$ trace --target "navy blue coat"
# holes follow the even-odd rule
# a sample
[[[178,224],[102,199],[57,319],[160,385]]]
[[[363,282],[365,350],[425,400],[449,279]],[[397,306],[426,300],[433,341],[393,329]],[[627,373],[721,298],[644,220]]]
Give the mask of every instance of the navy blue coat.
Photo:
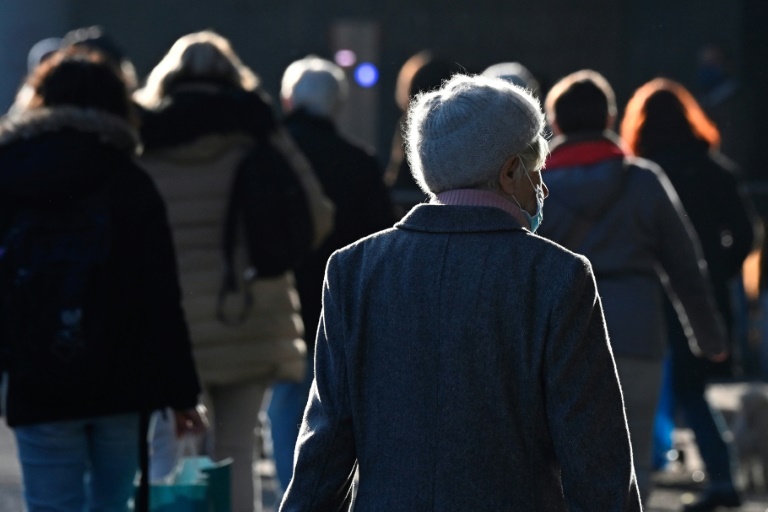
[[[659,167],[650,161],[633,158],[609,158],[587,165],[577,164],[545,169],[543,176],[550,193],[545,206],[545,220],[539,231],[541,235],[589,258],[595,272],[614,352],[617,356],[661,361],[666,347],[666,319],[664,313],[665,292],[661,275],[684,311],[699,350],[705,354],[716,354],[727,348],[722,324],[712,292],[697,236],[670,181]],[[604,135],[584,134],[584,136],[558,139],[550,145],[553,155],[562,147],[593,141],[614,141]],[[578,233],[580,222],[588,226],[577,241],[573,233]]]
[[[4,412],[9,426],[45,423],[165,408],[187,409],[195,406],[200,389],[181,301],[175,255],[165,205],[150,177],[133,162],[132,152],[135,142],[128,124],[98,111],[64,106],[47,109],[32,110],[22,116],[3,119],[0,123],[0,241],[5,235],[18,208],[57,205],[63,209],[72,201],[92,193],[97,186],[106,185],[108,191],[110,250],[102,291],[105,295],[104,336],[86,354],[89,360],[98,361],[83,372],[64,380],[51,378],[50,369],[12,346],[3,351],[4,339],[0,338],[0,367],[8,370]],[[59,367],[66,376],[66,364]],[[21,365],[28,371],[17,371]]]
[[[317,339],[314,382],[299,437],[294,475],[281,507],[282,512],[341,510],[356,464],[361,474],[355,511],[640,511],[621,393],[589,261],[523,229],[512,216],[496,208],[419,204],[395,227],[362,240],[335,253],[329,261],[324,286],[322,317]]]

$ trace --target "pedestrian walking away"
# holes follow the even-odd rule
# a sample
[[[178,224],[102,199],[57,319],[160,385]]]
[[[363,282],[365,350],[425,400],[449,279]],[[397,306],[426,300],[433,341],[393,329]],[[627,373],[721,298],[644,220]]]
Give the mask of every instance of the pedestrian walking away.
[[[323,309],[316,340],[315,375],[299,436],[293,477],[281,505],[280,511],[339,510],[348,499],[354,469],[359,468],[359,485],[352,507],[361,510],[412,511],[641,510],[621,395],[590,262],[537,235],[548,190],[539,173],[545,158],[544,119],[538,103],[528,92],[501,79],[456,75],[439,89],[417,96],[410,106],[406,142],[414,177],[432,201],[415,206],[398,224],[335,252],[328,262],[323,291]]]

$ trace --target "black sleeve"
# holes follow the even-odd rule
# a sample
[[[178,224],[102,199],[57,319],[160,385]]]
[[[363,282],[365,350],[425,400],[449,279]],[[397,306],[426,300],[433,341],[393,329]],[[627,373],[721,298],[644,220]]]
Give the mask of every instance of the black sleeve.
[[[175,253],[165,205],[151,178],[134,164],[118,173],[116,186],[120,192],[116,201],[118,229],[123,233],[124,243],[117,248],[124,253],[122,260],[129,282],[123,283],[128,294],[126,305],[133,310],[132,319],[140,325],[126,325],[127,331],[136,333],[135,345],[142,352],[137,359],[143,374],[139,384],[148,403],[155,407],[171,406],[175,409],[187,409],[197,405],[200,387],[193,359],[190,337],[181,303],[181,294]]]
[[[754,208],[749,198],[734,173],[723,169],[722,171],[721,184],[718,188],[717,199],[720,205],[719,211],[723,216],[722,220],[723,224],[720,228],[722,232],[727,231],[731,236],[730,245],[724,247],[723,262],[729,278],[740,274],[744,261],[752,250],[755,242],[755,219]]]
[[[242,215],[246,243],[251,263],[256,271],[256,276],[273,277],[297,267],[301,260],[310,253],[313,237],[313,225],[307,197],[285,158],[269,144],[263,142],[256,145],[240,165],[232,188],[226,231],[230,240],[225,241],[225,247],[232,247],[237,233],[232,231],[239,225],[235,217]]]

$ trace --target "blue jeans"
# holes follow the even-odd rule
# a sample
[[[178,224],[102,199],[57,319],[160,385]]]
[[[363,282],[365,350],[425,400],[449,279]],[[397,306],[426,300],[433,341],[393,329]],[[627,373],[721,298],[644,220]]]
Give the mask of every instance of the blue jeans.
[[[670,366],[668,366],[671,398],[674,410],[682,412],[686,425],[692,430],[709,478],[710,490],[731,492],[735,489],[733,477],[734,471],[731,449],[726,439],[727,426],[721,414],[707,402],[705,393],[708,379],[719,370],[711,364],[692,355],[688,346],[688,341],[679,323],[675,321],[668,324]]]
[[[668,462],[667,455],[669,451],[673,448],[673,432],[675,428],[675,412],[674,393],[672,381],[672,359],[668,354],[664,361],[663,374],[661,390],[655,415],[653,449],[653,470],[660,470],[664,468]]]
[[[28,512],[126,512],[134,491],[134,481],[139,465],[139,414],[126,414],[78,420],[44,423],[13,428],[16,439],[22,472],[25,499]]]
[[[686,422],[693,432],[703,461],[710,479],[710,489],[718,491],[733,491],[735,487],[733,479],[733,463],[730,453],[730,446],[726,443],[723,433],[727,431],[727,426],[723,417],[716,409],[711,408],[705,397],[705,393],[688,390],[681,390],[676,392],[676,402],[683,412]]]
[[[267,411],[270,422],[272,442],[277,475],[283,491],[287,488],[292,476],[294,451],[299,431],[313,378],[313,373],[310,367],[303,382],[296,383],[292,382],[277,383],[272,388],[272,395]]]

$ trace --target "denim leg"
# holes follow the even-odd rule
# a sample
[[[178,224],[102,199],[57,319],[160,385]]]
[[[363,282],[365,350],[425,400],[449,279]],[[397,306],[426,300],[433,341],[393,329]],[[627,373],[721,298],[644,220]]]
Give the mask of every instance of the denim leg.
[[[273,451],[278,478],[283,492],[287,487],[292,476],[294,452],[299,431],[313,378],[312,371],[308,371],[304,381],[298,383],[288,382],[275,384],[272,389],[272,395],[268,409],[273,445]]]
[[[732,461],[729,451],[729,447],[724,440],[723,434],[727,429],[725,422],[719,412],[711,408],[706,400],[704,393],[693,390],[677,391],[677,403],[684,413],[686,422],[693,432],[703,461],[710,479],[712,490],[732,490],[734,486],[732,468]]]
[[[85,421],[65,421],[22,426],[14,428],[23,479],[24,495],[28,512],[84,512],[86,499],[84,480],[88,463],[88,447]]]
[[[134,482],[139,466],[139,415],[134,413],[94,418],[89,421],[89,448],[91,464],[89,492],[90,512],[127,512],[129,499],[134,495]]]
[[[667,453],[673,448],[672,437],[675,426],[674,420],[675,412],[674,391],[671,371],[672,359],[668,353],[664,360],[661,390],[656,410],[654,424],[653,453],[653,466],[654,470],[663,469],[667,463]]]

